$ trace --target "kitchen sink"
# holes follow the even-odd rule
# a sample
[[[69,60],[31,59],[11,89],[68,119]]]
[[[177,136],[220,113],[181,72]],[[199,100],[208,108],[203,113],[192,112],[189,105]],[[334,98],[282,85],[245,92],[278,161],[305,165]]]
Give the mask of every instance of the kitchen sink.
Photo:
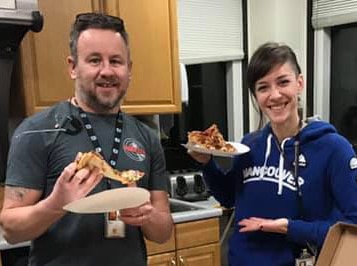
[[[202,202],[190,202],[178,199],[173,198],[169,198],[169,202],[171,214],[173,219],[174,223],[179,223],[183,222],[192,221],[214,217],[222,216],[222,208],[216,208],[209,204],[205,204]]]
[[[194,204],[184,201],[170,198],[169,201],[170,205],[170,209],[171,213],[185,212],[190,211],[204,210],[205,208],[198,205]]]

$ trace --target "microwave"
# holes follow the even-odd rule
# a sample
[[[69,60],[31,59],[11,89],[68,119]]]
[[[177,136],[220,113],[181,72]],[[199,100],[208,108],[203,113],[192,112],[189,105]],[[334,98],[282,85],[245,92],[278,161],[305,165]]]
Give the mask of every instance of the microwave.
[[[38,5],[37,0],[0,0],[0,25],[20,25],[29,26],[32,31],[38,32],[42,29],[43,23],[43,19],[38,9]]]

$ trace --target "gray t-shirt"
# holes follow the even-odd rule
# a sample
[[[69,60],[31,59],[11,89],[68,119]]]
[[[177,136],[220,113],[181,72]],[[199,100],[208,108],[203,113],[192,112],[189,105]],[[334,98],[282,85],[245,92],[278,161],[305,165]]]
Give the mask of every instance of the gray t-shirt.
[[[61,131],[53,132],[40,132],[44,129],[54,129],[56,124],[62,125],[67,120],[66,116],[72,115],[79,119],[78,109],[67,102],[62,102],[44,111],[24,120],[16,130],[11,142],[7,170],[6,185],[24,187],[43,191],[43,198],[50,194],[57,179],[64,167],[74,160],[77,153],[95,149],[84,128],[77,135],[70,135]],[[140,227],[126,226],[126,237],[122,239],[105,239],[104,234],[104,214],[81,214],[67,213],[64,217],[54,224],[40,237],[32,241],[29,260],[29,265],[61,265],[86,266],[90,265],[121,266],[141,266],[146,265],[146,250],[145,245]],[[135,169],[145,172],[145,176],[137,182],[137,186],[152,190],[162,190],[167,191],[167,174],[165,168],[164,154],[158,138],[154,131],[133,117],[123,114],[123,128],[117,166],[117,170]],[[91,123],[107,160],[110,156],[113,142],[116,115],[108,115],[88,114]],[[104,179],[90,194],[96,193],[108,189]],[[111,188],[122,187],[121,183],[112,180]],[[67,124],[63,127],[68,128]]]

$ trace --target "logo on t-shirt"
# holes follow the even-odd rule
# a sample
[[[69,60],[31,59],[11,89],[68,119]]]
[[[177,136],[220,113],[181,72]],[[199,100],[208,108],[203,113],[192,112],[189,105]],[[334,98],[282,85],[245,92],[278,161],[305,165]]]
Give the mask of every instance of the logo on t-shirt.
[[[127,156],[132,159],[136,161],[144,161],[146,157],[146,152],[142,144],[138,141],[132,138],[126,138],[123,143],[123,149]]]

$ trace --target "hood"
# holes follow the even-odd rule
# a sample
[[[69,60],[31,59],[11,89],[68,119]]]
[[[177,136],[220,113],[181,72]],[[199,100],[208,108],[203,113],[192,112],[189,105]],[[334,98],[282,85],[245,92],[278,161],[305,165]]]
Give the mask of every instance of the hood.
[[[334,126],[327,122],[320,120],[314,120],[306,123],[306,125],[300,130],[299,135],[299,139],[300,145],[302,145],[315,140],[325,135],[333,133],[337,133],[337,131]],[[269,135],[272,134],[272,130],[269,122],[263,129],[262,132],[264,136],[265,139],[269,138]],[[293,137],[285,139],[285,143],[284,147],[293,146],[296,139],[296,136]]]
[[[290,137],[283,140],[280,144],[279,169],[278,195],[282,194],[284,174],[284,152],[283,152],[286,148],[290,147],[295,149],[296,144],[300,146],[313,141],[327,134],[336,133],[336,129],[330,124],[324,121],[317,120],[313,120],[308,122],[305,127],[302,128],[297,136]],[[265,151],[263,169],[260,173],[261,180],[264,176],[266,165],[271,152],[271,148],[275,137],[273,133],[269,122],[263,129],[261,133],[263,134],[264,139],[266,139],[266,147]]]

